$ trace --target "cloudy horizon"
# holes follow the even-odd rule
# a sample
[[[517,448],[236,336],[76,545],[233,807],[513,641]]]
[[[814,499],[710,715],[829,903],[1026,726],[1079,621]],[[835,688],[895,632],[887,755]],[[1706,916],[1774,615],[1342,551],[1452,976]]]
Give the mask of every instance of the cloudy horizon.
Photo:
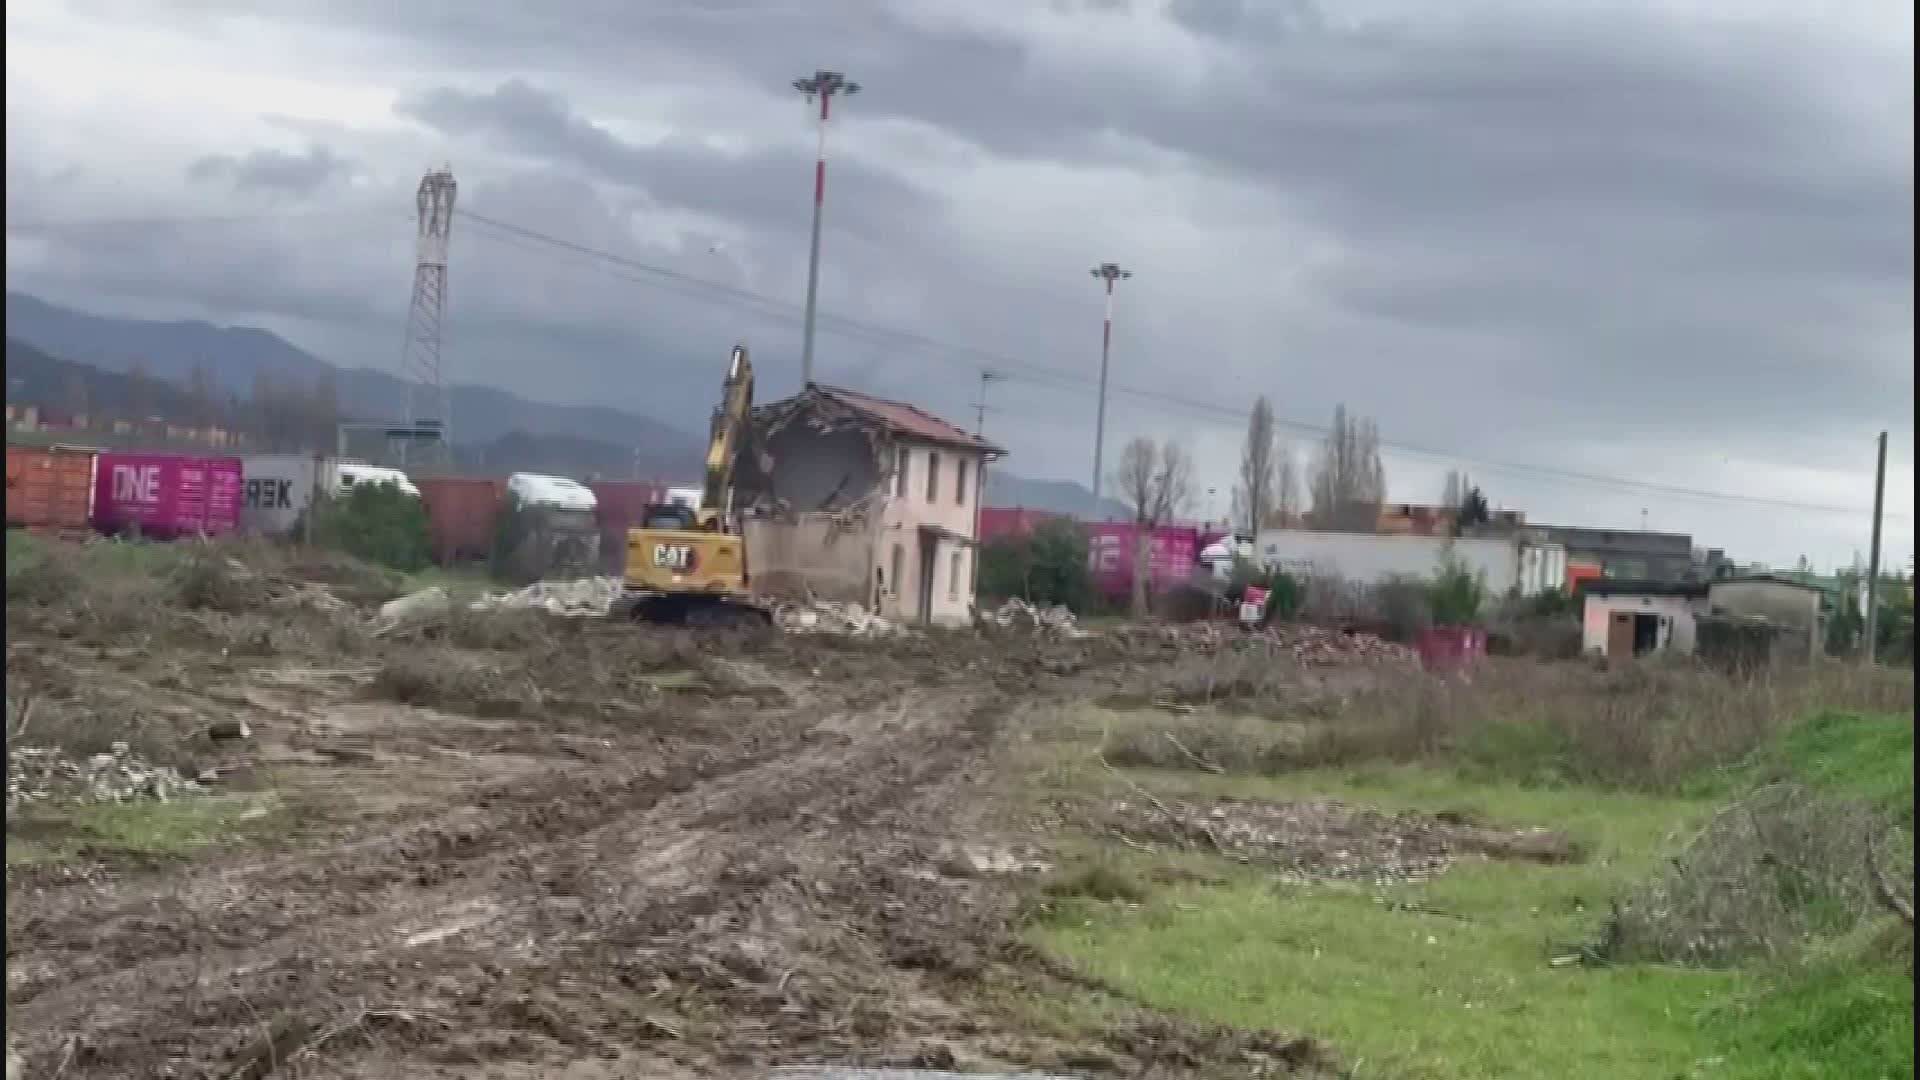
[[[618,405],[698,432],[728,345],[750,342],[767,396],[797,386],[814,132],[791,79],[828,65],[862,82],[831,130],[818,373],[971,422],[981,366],[995,367],[986,424],[1023,477],[1089,480],[1102,297],[1087,268],[1112,260],[1136,271],[1117,296],[1107,455],[1134,434],[1183,440],[1200,459],[1201,512],[1225,512],[1246,408],[1263,392],[1287,421],[1322,425],[1338,403],[1379,423],[1392,501],[1435,501],[1451,467],[1534,520],[1685,532],[1742,560],[1844,564],[1868,545],[1875,433],[1890,431],[1886,563],[1903,567],[1913,549],[1912,9],[1890,4],[1545,3],[1080,2],[965,4],[949,0],[587,4],[563,20],[503,4],[42,0],[8,5],[8,287],[92,312],[263,326],[340,365],[395,369],[411,273],[412,193],[424,168],[451,162],[460,191],[446,351],[451,376],[544,400]],[[614,255],[614,262],[485,223],[489,220]]]

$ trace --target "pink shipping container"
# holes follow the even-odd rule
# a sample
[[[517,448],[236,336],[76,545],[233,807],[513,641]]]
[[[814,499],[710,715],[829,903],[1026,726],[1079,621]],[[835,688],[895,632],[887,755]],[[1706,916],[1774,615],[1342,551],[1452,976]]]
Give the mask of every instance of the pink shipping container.
[[[597,501],[595,512],[601,535],[600,548],[603,566],[609,573],[618,574],[623,570],[627,547],[626,531],[641,525],[646,505],[666,502],[666,486],[648,481],[595,481],[588,484]]]
[[[214,536],[233,532],[238,528],[242,488],[242,462],[236,458],[109,452],[102,452],[96,466],[93,512],[95,527],[110,534],[138,530],[142,535],[168,539],[196,535]]]
[[[1019,507],[983,507],[980,511],[979,538],[983,543],[1006,537],[1018,537],[1030,534],[1037,525],[1048,520],[1067,517],[1069,515]]]
[[[1134,580],[1136,540],[1140,526],[1126,522],[1097,522],[1084,524],[1089,540],[1089,566],[1094,590],[1109,598],[1120,599],[1130,595]],[[1148,571],[1149,589],[1156,592],[1192,580],[1200,547],[1198,530],[1190,526],[1169,526],[1155,528],[1149,542]]]
[[[1486,656],[1487,637],[1483,629],[1465,626],[1436,626],[1423,631],[1416,640],[1415,647],[1424,668],[1431,671],[1455,671],[1471,666]]]
[[[488,559],[492,553],[499,516],[504,504],[506,485],[502,479],[458,477],[412,477],[420,491],[427,514],[434,561],[444,566],[457,562]]]

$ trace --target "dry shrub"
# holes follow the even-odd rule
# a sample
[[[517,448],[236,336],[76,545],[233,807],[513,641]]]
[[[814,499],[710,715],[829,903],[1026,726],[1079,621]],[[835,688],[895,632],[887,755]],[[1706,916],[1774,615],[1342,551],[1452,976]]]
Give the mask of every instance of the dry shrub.
[[[1868,848],[1889,832],[1885,819],[1862,802],[1821,796],[1798,784],[1776,782],[1723,809],[1656,880],[1636,891],[1617,909],[1600,952],[1608,960],[1657,960],[1720,967],[1758,956],[1777,957],[1798,949],[1811,939],[1850,933],[1881,914],[1868,867]],[[1905,880],[1911,880],[1912,856],[1910,837],[1900,857]]]
[[[1667,790],[1695,779],[1703,770],[1735,763],[1787,727],[1823,710],[1894,713],[1913,709],[1913,677],[1910,671],[1831,664],[1779,669],[1758,677],[1727,676],[1690,663],[1649,661],[1604,671],[1587,664],[1492,658],[1461,679],[1381,668],[1370,674],[1371,685],[1344,695],[1310,689],[1291,663],[1247,653],[1181,661],[1170,681],[1173,698],[1193,704],[1226,704],[1287,722],[1246,724],[1209,711],[1147,724],[1130,723],[1108,736],[1106,751],[1114,762],[1172,768],[1208,767],[1192,758],[1232,771],[1272,773],[1294,768],[1376,761],[1447,760],[1499,778],[1542,783],[1579,782]],[[1170,732],[1193,754],[1184,753],[1164,736]]]
[[[28,690],[6,698],[8,744],[56,749],[81,762],[93,755],[111,752],[116,743],[126,743],[132,754],[151,763],[184,767],[192,760],[190,742],[197,733],[183,728],[178,719],[131,707],[125,702],[103,700],[96,695],[58,698]]]
[[[411,706],[441,708],[491,716],[525,715],[538,709],[544,697],[522,670],[504,669],[500,665],[474,663],[453,650],[415,647],[386,661],[370,683],[371,694]]]

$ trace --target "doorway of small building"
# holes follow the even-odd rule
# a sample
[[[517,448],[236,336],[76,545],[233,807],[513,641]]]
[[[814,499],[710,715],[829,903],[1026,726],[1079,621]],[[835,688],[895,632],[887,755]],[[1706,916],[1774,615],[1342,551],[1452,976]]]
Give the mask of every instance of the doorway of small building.
[[[936,551],[936,539],[924,532],[918,535],[918,560],[919,572],[916,591],[917,601],[916,620],[923,622],[930,621],[933,597]]]
[[[1650,612],[1615,611],[1610,618],[1606,652],[1609,659],[1623,660],[1644,655],[1657,649],[1659,644],[1660,615]]]
[[[1634,616],[1633,641],[1633,655],[1637,657],[1655,651],[1659,644],[1659,628],[1661,620],[1657,614],[1646,612],[1636,612]]]

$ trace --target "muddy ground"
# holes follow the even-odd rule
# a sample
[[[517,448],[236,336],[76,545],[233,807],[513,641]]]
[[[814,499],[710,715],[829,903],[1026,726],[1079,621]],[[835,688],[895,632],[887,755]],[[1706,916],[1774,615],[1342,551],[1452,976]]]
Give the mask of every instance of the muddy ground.
[[[31,704],[34,729],[118,740],[203,782],[211,799],[272,797],[271,827],[176,858],[82,849],[71,857],[8,865],[8,1035],[31,1077],[752,1077],[779,1063],[1053,1068],[1090,1076],[1318,1075],[1333,1070],[1326,1050],[1286,1034],[1207,1030],[1118,1001],[1018,943],[1017,916],[1032,883],[1007,851],[1045,849],[1009,799],[1009,745],[1060,702],[1147,685],[1146,670],[1179,650],[1008,634],[946,634],[882,642],[768,634],[721,638],[508,611],[377,637],[365,596],[314,567],[257,572],[234,563],[197,565],[160,586],[114,594],[81,575],[8,586],[9,702]],[[1102,999],[1084,1025],[1040,1020],[1028,1003],[1048,998]],[[9,812],[9,842],[30,823]]]

